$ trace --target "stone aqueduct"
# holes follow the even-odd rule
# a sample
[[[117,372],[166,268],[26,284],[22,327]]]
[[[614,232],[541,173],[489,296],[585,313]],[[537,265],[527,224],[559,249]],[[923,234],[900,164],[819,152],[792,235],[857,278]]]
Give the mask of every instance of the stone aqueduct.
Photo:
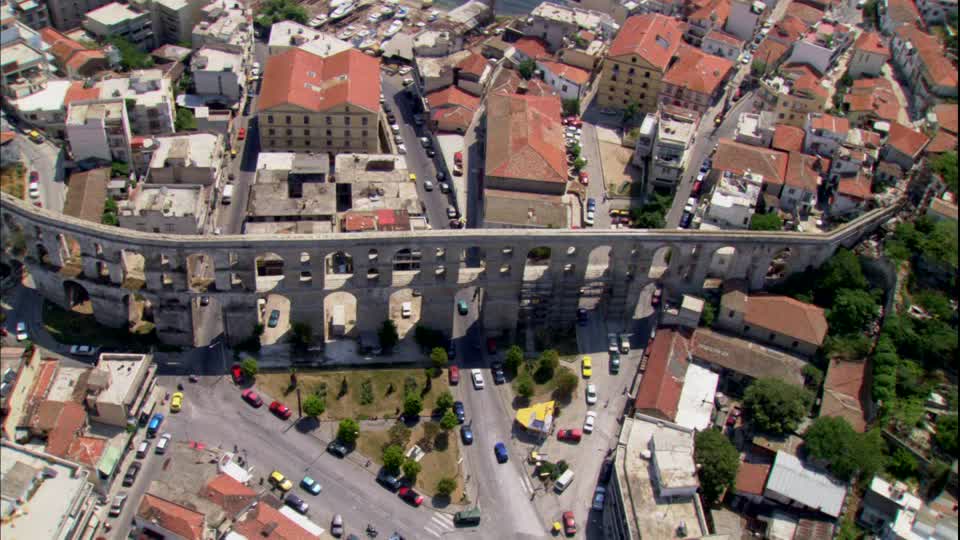
[[[92,223],[42,209],[3,193],[0,208],[4,246],[25,263],[41,295],[67,309],[79,293],[90,299],[96,320],[114,328],[128,324],[131,298],[149,303],[157,333],[162,343],[194,345],[194,315],[199,297],[206,296],[222,310],[223,334],[231,344],[247,338],[260,320],[258,300],[277,293],[290,301],[290,321],[304,321],[316,329],[329,327],[331,295],[348,293],[356,303],[356,318],[351,333],[373,331],[387,318],[392,294],[410,288],[420,293],[420,323],[445,332],[452,330],[457,293],[471,287],[482,287],[481,323],[488,331],[515,330],[519,316],[553,327],[573,322],[584,291],[602,290],[597,309],[609,320],[622,320],[633,311],[644,287],[658,281],[668,297],[699,290],[710,272],[714,255],[720,248],[734,248],[735,254],[719,278],[745,278],[753,290],[764,287],[772,260],[776,259],[779,276],[821,265],[840,246],[850,247],[896,212],[896,207],[880,208],[827,234],[736,231],[646,230],[548,230],[474,229],[447,231],[297,235],[182,236],[146,233]],[[669,249],[668,265],[650,272],[653,262],[664,249]],[[529,251],[545,247],[550,248],[549,260],[527,259]]]

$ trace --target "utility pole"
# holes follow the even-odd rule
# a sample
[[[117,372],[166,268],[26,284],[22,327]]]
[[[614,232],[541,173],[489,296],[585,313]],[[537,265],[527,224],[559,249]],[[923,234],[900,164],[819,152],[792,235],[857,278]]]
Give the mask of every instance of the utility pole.
[[[301,396],[300,388],[298,386],[297,390],[296,388],[297,394],[298,416],[301,418],[303,417],[302,411]]]

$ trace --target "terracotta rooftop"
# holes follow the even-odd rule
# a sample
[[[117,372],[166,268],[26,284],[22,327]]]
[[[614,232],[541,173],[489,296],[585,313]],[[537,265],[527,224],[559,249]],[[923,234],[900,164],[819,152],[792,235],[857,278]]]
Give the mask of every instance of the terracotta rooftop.
[[[890,82],[884,78],[868,78],[864,79],[856,79],[850,91],[844,98],[844,102],[849,112],[868,112],[880,119],[888,121],[894,121],[898,119],[901,107]]]
[[[635,408],[639,410],[656,411],[669,421],[674,421],[678,411],[678,407],[688,363],[687,359],[689,352],[689,335],[673,329],[663,329],[657,333],[651,345],[647,366],[638,389],[635,401]]]
[[[490,96],[487,105],[487,141],[486,174],[492,176],[514,178],[546,182],[567,182],[566,154],[563,145],[563,133],[561,125],[561,101],[557,96],[499,95]]]
[[[66,458],[86,465],[95,469],[106,447],[106,439],[96,437],[78,436],[71,442],[66,454]]]
[[[426,98],[431,108],[450,106],[459,106],[466,107],[475,111],[479,106],[480,102],[480,98],[469,93],[456,86],[449,86],[443,89],[426,94]]]
[[[249,539],[256,538],[266,540],[303,540],[320,538],[311,534],[274,508],[267,504],[260,504],[248,512],[243,520],[235,523],[233,530]]]
[[[470,56],[460,61],[456,66],[463,73],[467,73],[477,77],[481,77],[488,65],[487,59],[474,51]]]
[[[823,130],[838,134],[845,135],[850,131],[850,124],[848,119],[828,114],[819,114],[811,117],[810,125],[812,129],[816,129]]]
[[[204,514],[151,494],[145,492],[137,511],[138,517],[148,522],[154,522],[160,527],[174,533],[180,537],[190,540],[200,540],[204,539],[205,519]]]
[[[64,101],[64,108],[74,102],[96,100],[100,99],[101,88],[95,87],[85,88],[82,81],[73,81],[65,94]]]
[[[84,63],[90,60],[100,60],[106,62],[106,55],[101,50],[97,49],[90,50],[75,40],[69,38],[51,27],[45,27],[39,31],[42,40],[50,45],[50,52],[59,63],[78,70]]]
[[[222,508],[229,514],[235,514],[247,506],[256,495],[255,491],[226,474],[220,474],[208,482],[204,489],[206,497]]]
[[[291,105],[315,112],[325,111],[345,105],[353,105],[372,112],[379,112],[379,61],[355,49],[347,50],[325,58],[314,55],[298,48],[293,48],[267,59],[263,80],[270,82],[262,88],[258,109],[262,111],[285,105]]]
[[[787,170],[787,154],[779,151],[750,145],[723,138],[719,141],[713,168],[722,171],[728,171],[738,174],[743,174],[749,170],[764,177],[765,182],[775,184],[784,184]]]
[[[958,217],[958,208],[957,204],[946,201],[940,198],[933,198],[930,203],[929,211],[946,218],[952,219],[953,221],[957,221]]]
[[[916,24],[923,25],[923,21],[914,0],[888,0],[886,12],[884,16],[892,21],[894,27],[901,25],[909,25],[911,26]]]
[[[821,345],[827,333],[828,327],[824,311],[820,307],[785,296],[760,294],[749,296],[744,322],[752,326],[766,329],[808,343]]]
[[[705,53],[699,49],[683,44],[678,50],[679,59],[668,70],[662,79],[663,83],[674,85],[704,95],[711,95],[715,92],[732,68],[734,63],[725,58]]]
[[[923,151],[927,154],[937,154],[957,149],[958,143],[958,138],[953,134],[951,134],[942,129],[938,129],[934,137]]]
[[[867,361],[856,362],[842,361],[834,359],[830,361],[824,383],[824,390],[820,413],[820,416],[835,416],[847,419],[855,430],[862,433],[866,430],[866,422],[861,400],[866,396],[867,389],[865,384],[867,367]]]
[[[754,379],[772,377],[796,386],[803,386],[804,381],[801,371],[806,362],[799,357],[740,338],[720,333],[701,327],[694,332],[692,351],[693,356],[702,361],[740,373]]]
[[[539,79],[523,80],[519,75],[516,70],[510,70],[504,69],[499,72],[496,79],[491,86],[492,90],[489,94],[522,94],[534,96],[545,96],[556,95],[556,91],[548,84],[544,81]]]
[[[590,77],[590,72],[581,68],[557,62],[546,60],[540,60],[538,63],[542,65],[553,74],[568,80],[578,85],[582,85],[588,82]]]
[[[763,39],[754,55],[754,58],[761,60],[768,65],[767,73],[771,72],[774,65],[778,64],[786,54],[790,47],[790,45],[768,38]]]
[[[823,11],[812,6],[795,1],[790,3],[787,8],[786,13],[788,15],[796,17],[806,24],[811,26],[824,19],[825,14]]]
[[[938,122],[939,128],[944,130],[954,135],[958,135],[958,123],[960,123],[960,118],[958,118],[958,104],[951,104],[943,103],[935,106],[934,111]]]
[[[2,131],[0,134],[0,145],[6,144],[14,139],[17,133],[13,131]]]
[[[930,140],[927,136],[920,132],[903,125],[898,122],[892,122],[887,140],[885,144],[914,159],[918,157],[920,153]]]
[[[920,58],[931,83],[936,86],[957,87],[958,81],[957,68],[946,58],[943,48],[936,37],[912,25],[905,25],[896,29],[896,33],[899,38],[912,44]],[[911,0],[899,0],[908,2],[913,5]],[[896,0],[890,0],[892,4]]]
[[[709,0],[699,7],[687,17],[687,21],[710,20],[714,27],[721,28],[725,25],[731,8],[729,0]]]
[[[67,457],[69,448],[74,439],[79,436],[87,419],[86,411],[82,405],[72,402],[63,402],[54,427],[48,434],[46,452],[59,457]]]
[[[809,30],[809,25],[797,16],[788,14],[774,25],[768,34],[767,39],[771,39],[789,45],[796,41]]]
[[[889,48],[885,45],[880,34],[872,31],[863,31],[852,46],[855,50],[884,55],[885,57],[890,58],[890,53]]]
[[[846,197],[859,200],[866,201],[874,199],[871,187],[871,181],[869,177],[859,174],[855,177],[851,178],[841,178],[838,183],[838,188],[837,193]]]
[[[775,129],[771,147],[776,150],[780,150],[786,152],[801,151],[803,147],[803,143],[805,136],[804,130],[798,127],[784,124],[778,124]]]
[[[513,46],[528,57],[532,59],[537,60],[544,58],[548,58],[551,56],[548,51],[545,43],[541,39],[530,37],[522,37],[512,44]]]
[[[107,186],[111,177],[111,168],[100,168],[82,172],[78,172],[71,175],[69,181],[70,188],[67,192],[67,196],[64,203],[63,214],[97,223],[101,222],[107,194]]]
[[[732,35],[722,31],[716,30],[712,30],[705,35],[704,40],[714,40],[738,47],[742,47],[744,41]]]
[[[821,158],[794,151],[789,153],[787,172],[785,180],[785,185],[800,189],[810,193],[816,193],[821,171],[826,172],[830,167],[824,165]]]
[[[762,496],[771,465],[762,463],[754,463],[742,462],[739,467],[736,479],[735,487],[736,491],[752,495]]]
[[[815,95],[825,98],[829,95],[828,90],[821,85],[821,77],[808,65],[796,66],[792,68],[792,72],[797,76],[794,80],[793,85],[794,93],[799,92]]]
[[[676,52],[681,42],[682,32],[676,19],[659,14],[652,13],[629,17],[623,24],[611,45],[608,56],[612,58],[629,55],[635,55],[662,71],[666,70],[670,60]]]

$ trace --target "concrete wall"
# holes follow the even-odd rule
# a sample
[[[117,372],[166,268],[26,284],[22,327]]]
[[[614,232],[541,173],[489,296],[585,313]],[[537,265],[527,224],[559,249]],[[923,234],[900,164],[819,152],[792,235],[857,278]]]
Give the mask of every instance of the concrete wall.
[[[658,280],[670,296],[700,292],[716,250],[732,245],[738,255],[725,277],[747,279],[752,289],[763,288],[772,258],[786,247],[792,250],[786,269],[793,272],[824,263],[840,245],[849,246],[894,214],[896,206],[873,211],[828,234],[738,231],[618,230],[483,230],[441,231],[300,235],[186,236],[146,233],[87,222],[42,209],[3,194],[0,215],[4,237],[22,234],[26,248],[24,260],[42,295],[63,307],[68,307],[67,281],[84,288],[91,298],[95,318],[105,325],[119,327],[127,324],[128,303],[133,294],[150,303],[159,338],[169,344],[193,345],[193,299],[209,295],[222,310],[225,336],[233,344],[248,337],[258,321],[257,300],[275,293],[290,300],[291,320],[307,322],[314,328],[323,328],[329,295],[344,292],[357,300],[357,332],[373,331],[387,318],[390,296],[401,288],[415,288],[423,293],[421,324],[441,330],[452,328],[456,293],[468,287],[483,289],[481,313],[487,331],[513,331],[520,317],[534,324],[557,327],[574,323],[582,287],[599,282],[605,287],[600,308],[608,320],[621,320],[633,313],[642,288]],[[282,280],[258,286],[255,260],[271,252],[283,259]],[[192,287],[186,260],[191,255],[206,255],[211,262],[214,281],[204,288]],[[419,271],[394,271],[393,258],[402,249],[421,250],[422,258]],[[352,274],[331,274],[325,260],[339,251],[352,257]],[[122,261],[129,253],[143,255],[143,279],[134,286]],[[669,267],[656,279],[648,278],[657,249],[671,248]],[[526,254],[540,245],[551,248],[552,259],[534,266],[527,263]],[[472,247],[481,250],[481,267],[468,267],[463,254]],[[610,256],[601,262],[593,254],[601,247],[610,247]],[[301,271],[310,271],[312,280],[300,281]],[[374,248],[379,256],[369,257]]]

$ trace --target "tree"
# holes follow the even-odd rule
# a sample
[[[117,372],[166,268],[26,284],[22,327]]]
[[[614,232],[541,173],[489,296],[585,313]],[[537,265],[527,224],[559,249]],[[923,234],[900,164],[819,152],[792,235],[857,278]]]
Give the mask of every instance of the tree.
[[[941,450],[954,457],[958,457],[958,416],[955,414],[946,414],[938,417],[936,426],[937,430],[933,440]]]
[[[417,476],[420,472],[422,468],[420,463],[411,459],[408,459],[403,462],[402,469],[404,477],[408,479],[411,483],[415,483]]]
[[[801,371],[805,380],[805,384],[811,391],[816,392],[819,388],[823,380],[823,372],[818,368],[812,364],[806,364]]]
[[[947,151],[930,160],[930,166],[933,171],[940,175],[947,186],[949,191],[953,193],[958,193],[958,155],[956,151]]]
[[[715,321],[717,308],[713,303],[709,302],[705,302],[701,317],[700,324],[705,327],[711,327]]]
[[[323,399],[316,395],[310,395],[303,400],[302,406],[304,415],[308,417],[315,418],[321,415],[325,410],[325,403]]]
[[[141,50],[136,46],[122,37],[112,37],[107,41],[116,48],[120,55],[120,59],[121,65],[124,70],[130,70],[143,69],[153,67],[154,63],[152,58],[145,52]]]
[[[571,99],[566,99],[562,100],[562,108],[564,116],[574,116],[579,115],[580,111],[580,100],[576,98]]]
[[[354,444],[358,437],[360,429],[359,423],[355,420],[351,418],[347,418],[340,421],[337,433],[337,439],[346,444]]]
[[[405,396],[403,404],[403,414],[408,417],[414,417],[419,415],[423,407],[423,402],[421,397],[415,393],[410,393]]]
[[[457,417],[451,409],[447,409],[444,414],[440,422],[441,428],[446,431],[452,430],[458,423]]]
[[[532,78],[536,70],[536,65],[535,61],[531,59],[528,59],[523,61],[519,64],[517,69],[519,74],[523,79],[528,80]]]
[[[309,323],[301,322],[296,322],[291,325],[291,340],[294,350],[302,353],[307,351],[312,344],[313,338],[312,328]]]
[[[384,448],[382,458],[384,467],[394,474],[398,473],[405,460],[402,448],[396,444],[392,444]]]
[[[573,164],[573,168],[578,171],[582,170],[586,165],[587,163],[586,159],[582,157],[579,157],[574,160]]]
[[[908,451],[902,448],[897,448],[893,454],[887,466],[887,470],[897,478],[903,480],[908,479],[917,475],[918,467],[918,462],[914,455]]]
[[[440,411],[445,411],[453,407],[454,402],[454,398],[450,391],[444,391],[436,398],[436,408]]]
[[[509,372],[514,375],[518,372],[519,368],[523,361],[524,356],[523,351],[518,345],[512,345],[506,352],[504,361],[505,369]]]
[[[306,24],[309,19],[309,15],[306,9],[292,0],[268,0],[261,4],[256,19],[257,24],[265,28],[271,27],[274,23],[286,20],[290,20],[302,24]]]
[[[751,64],[751,75],[755,77],[759,77],[763,76],[766,72],[767,67],[766,63],[761,60],[755,59]]]
[[[456,489],[458,484],[456,479],[451,477],[444,477],[437,481],[436,490],[437,495],[445,497],[449,497]]]
[[[447,366],[448,362],[448,357],[447,353],[445,349],[440,347],[436,347],[431,350],[430,357],[433,366],[438,369],[441,369]]]
[[[118,224],[118,206],[115,200],[108,197],[105,201],[104,210],[102,216],[102,223],[106,225],[117,226]]]
[[[763,378],[755,381],[747,388],[744,401],[745,410],[752,419],[754,424],[759,430],[776,435],[781,435],[794,431],[809,408],[812,400],[810,394],[805,390],[779,380],[771,378]]]
[[[839,249],[819,271],[819,277],[815,293],[818,305],[829,306],[837,291],[844,288],[866,290],[869,285],[863,273],[859,260],[854,253],[846,249]]]
[[[542,352],[538,358],[537,367],[534,375],[534,379],[541,383],[548,381],[553,377],[556,370],[559,365],[559,354],[555,349],[550,349]]]
[[[750,229],[757,231],[780,231],[783,227],[782,220],[777,212],[771,212],[767,213],[755,213],[751,219],[750,224]]]
[[[569,399],[577,388],[579,381],[579,377],[572,371],[568,368],[564,367],[559,367],[554,376],[554,381],[557,393],[562,399]]]
[[[390,319],[383,322],[378,332],[378,338],[381,346],[384,351],[387,352],[391,351],[399,342],[399,337],[396,325],[394,321]]]
[[[700,484],[703,490],[704,497],[708,503],[716,502],[723,492],[734,485],[739,467],[739,453],[727,437],[719,431],[712,429],[708,429],[697,433],[695,437],[695,460],[699,468]]]
[[[175,131],[179,132],[184,131],[192,131],[197,129],[197,126],[194,114],[191,109],[179,107],[177,109],[175,121]]]
[[[858,471],[865,477],[869,477],[883,467],[885,444],[878,430],[863,434],[858,434],[845,418],[833,417],[818,417],[804,435],[805,448],[809,455],[827,463],[831,473],[840,480],[849,481]]]
[[[240,366],[241,370],[243,374],[246,379],[254,379],[258,371],[258,364],[255,358],[250,357],[246,357],[241,361]]]
[[[878,316],[878,306],[872,295],[863,289],[845,289],[840,290],[835,296],[832,307],[828,311],[827,317],[831,331],[841,334],[859,333],[864,331],[869,323]]]
[[[425,350],[430,350],[436,347],[441,347],[445,345],[445,339],[443,333],[437,330],[427,327],[418,324],[414,331],[414,339],[418,346]]]
[[[524,398],[530,398],[534,393],[534,382],[530,375],[524,372],[515,379],[514,384],[517,394]]]
[[[624,108],[622,122],[624,126],[626,126],[633,122],[640,114],[640,108],[638,103],[635,102],[631,102]]]

